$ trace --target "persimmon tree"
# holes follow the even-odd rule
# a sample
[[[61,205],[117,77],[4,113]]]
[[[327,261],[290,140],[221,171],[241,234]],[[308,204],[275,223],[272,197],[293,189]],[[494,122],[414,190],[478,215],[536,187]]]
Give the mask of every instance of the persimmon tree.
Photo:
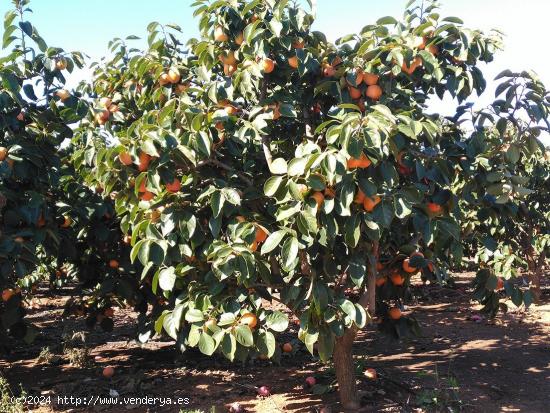
[[[58,150],[62,142],[73,134],[69,126],[83,118],[87,112],[87,105],[63,88],[65,81],[64,73],[72,71],[75,65],[81,66],[82,56],[78,53],[67,53],[59,48],[48,47],[35,28],[25,18],[28,11],[28,0],[15,0],[14,9],[5,15],[4,26],[3,47],[12,49],[0,62],[0,122],[2,127],[0,134],[0,206],[1,210],[0,259],[0,288],[2,294],[0,334],[30,340],[34,334],[23,320],[22,287],[29,287],[29,277],[26,285],[20,283],[27,277],[31,275],[42,257],[55,257],[67,242],[63,232],[64,218],[57,213],[56,193],[61,177],[61,160]]]
[[[71,143],[74,125],[88,114],[88,105],[75,93],[64,89],[66,74],[72,72],[75,66],[83,67],[83,56],[77,52],[66,53],[62,48],[48,47],[36,29],[26,18],[30,10],[29,1],[13,1],[14,9],[4,16],[3,48],[12,48],[0,61],[0,122],[2,126],[0,138],[0,289],[2,293],[0,304],[0,336],[6,345],[8,337],[30,341],[37,331],[24,320],[26,300],[40,282],[47,280],[52,287],[64,285],[67,281],[77,281],[80,289],[84,289],[86,300],[93,304],[79,303],[74,309],[88,315],[90,325],[110,304],[113,296],[140,301],[135,276],[124,278],[134,270],[129,261],[129,242],[124,243],[119,223],[115,220],[112,200],[99,197],[95,190],[84,186],[72,163],[74,147]],[[110,260],[121,260],[120,266],[110,265]],[[108,328],[111,323],[103,316],[103,326]],[[101,284],[107,274],[109,281]]]
[[[322,33],[310,30],[315,15],[287,1],[195,1],[201,36],[184,44],[179,39],[179,26],[153,23],[148,27],[148,50],[143,52],[129,45],[133,38],[113,40],[110,45],[115,57],[96,66],[93,84],[80,88],[94,100],[93,109],[79,130],[82,147],[80,172],[89,186],[100,185],[114,200],[123,231],[132,238],[131,260],[142,263],[141,283],[158,298],[151,314],[141,317],[141,339],[163,332],[175,339],[179,348],[196,347],[204,354],[220,353],[231,360],[252,357],[277,357],[276,334],[289,328],[287,315],[264,305],[265,300],[282,302],[300,321],[299,338],[324,361],[333,359],[343,408],[352,409],[359,407],[351,346],[359,330],[377,316],[381,330],[400,337],[416,330],[415,319],[401,314],[402,302],[412,275],[421,270],[426,275],[443,281],[449,262],[462,260],[458,198],[450,185],[463,173],[457,166],[464,155],[465,134],[441,117],[426,110],[428,98],[448,92],[460,101],[485,89],[485,81],[476,63],[491,61],[500,44],[499,34],[466,29],[458,17],[440,18],[435,3],[409,3],[401,22],[386,16],[355,35],[345,36],[332,45]]]
[[[477,289],[475,294],[493,315],[498,310],[500,302],[497,291],[503,289],[516,305],[528,304],[540,298],[540,279],[547,260],[550,244],[549,210],[546,204],[550,172],[550,166],[547,152],[540,139],[541,133],[549,131],[550,97],[544,86],[535,74],[529,72],[515,73],[507,70],[496,77],[502,80],[496,90],[497,100],[488,107],[478,111],[472,111],[470,107],[460,107],[454,120],[459,124],[468,124],[473,134],[465,141],[467,157],[460,162],[465,173],[457,186],[462,194],[464,213],[463,228],[467,239],[474,240],[474,249],[477,263],[482,267],[476,279]],[[531,291],[523,293],[518,283],[514,283],[514,278],[527,273],[532,286]]]

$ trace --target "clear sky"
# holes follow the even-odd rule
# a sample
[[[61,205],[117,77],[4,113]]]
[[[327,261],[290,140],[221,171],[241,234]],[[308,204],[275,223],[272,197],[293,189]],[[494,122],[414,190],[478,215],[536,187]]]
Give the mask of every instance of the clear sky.
[[[50,45],[62,47],[66,50],[81,50],[96,59],[105,54],[108,41],[114,37],[122,37],[132,34],[145,37],[146,25],[153,20],[163,23],[176,23],[182,27],[186,37],[198,36],[197,23],[192,16],[191,0],[172,1],[168,2],[145,0],[31,0],[31,7],[34,12],[30,19]],[[460,16],[467,26],[486,30],[497,28],[505,33],[505,50],[498,55],[495,62],[483,69],[490,86],[484,98],[477,102],[484,105],[491,102],[494,96],[491,81],[495,75],[506,68],[516,70],[533,69],[550,88],[550,57],[547,49],[550,9],[550,0],[441,0],[442,6],[441,16]],[[317,18],[314,29],[325,32],[332,41],[342,35],[359,31],[364,25],[375,22],[379,17],[390,15],[400,17],[406,0],[317,0]],[[447,101],[437,105],[438,111],[448,115],[453,105],[451,101]],[[2,16],[11,6],[11,0],[0,0],[0,12]],[[84,75],[80,72],[70,80],[73,85]]]

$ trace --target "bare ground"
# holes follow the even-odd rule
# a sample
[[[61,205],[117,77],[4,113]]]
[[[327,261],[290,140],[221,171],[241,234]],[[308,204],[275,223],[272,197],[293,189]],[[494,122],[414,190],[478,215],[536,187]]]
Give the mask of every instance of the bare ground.
[[[333,412],[340,412],[335,391],[316,396],[302,387],[305,377],[313,374],[321,384],[331,384],[333,377],[331,370],[312,357],[298,341],[293,341],[295,352],[283,356],[280,366],[264,360],[244,365],[231,363],[221,358],[206,358],[193,349],[181,354],[170,343],[156,340],[141,346],[134,341],[133,322],[135,315],[131,311],[118,309],[115,316],[114,333],[104,333],[97,329],[89,332],[87,339],[91,359],[89,367],[76,367],[65,357],[54,363],[38,362],[41,348],[47,347],[60,356],[63,331],[86,330],[82,319],[62,319],[63,305],[68,296],[54,299],[38,295],[30,317],[40,328],[42,333],[33,345],[18,349],[6,356],[0,356],[0,370],[16,393],[20,383],[31,395],[51,396],[51,402],[41,406],[28,406],[37,412],[73,411],[77,412],[100,411],[112,413],[128,410],[135,412],[170,412],[189,411],[193,409],[227,411],[228,404],[237,401],[253,412],[315,412],[323,406],[330,406]],[[415,287],[419,300],[407,309],[421,323],[423,336],[401,342],[392,341],[371,329],[362,333],[355,347],[358,365],[376,368],[380,378],[375,381],[360,377],[360,387],[364,412],[414,412],[433,411],[496,412],[518,412],[541,413],[550,411],[550,286],[546,286],[541,304],[528,310],[514,309],[490,321],[478,314],[479,306],[469,300],[467,290],[472,274],[460,274],[457,289],[442,289],[438,287]],[[111,406],[86,406],[60,405],[56,396],[82,397],[107,396],[114,389],[122,397],[154,397],[189,398],[189,404],[178,406],[160,405],[160,401],[147,407],[130,404]],[[253,386],[270,385],[273,394],[266,398],[257,398]],[[102,368],[108,365],[115,366],[116,374],[110,381],[101,376]]]

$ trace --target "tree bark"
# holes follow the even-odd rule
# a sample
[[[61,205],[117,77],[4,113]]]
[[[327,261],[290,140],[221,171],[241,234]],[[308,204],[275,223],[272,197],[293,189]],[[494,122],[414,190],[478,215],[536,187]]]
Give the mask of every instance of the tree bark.
[[[542,251],[538,258],[537,262],[534,263],[534,267],[531,272],[531,287],[530,289],[533,295],[535,303],[540,303],[541,294],[540,281],[543,274],[543,266],[546,259],[546,251]]]
[[[360,406],[357,391],[355,372],[355,367],[352,352],[352,346],[356,336],[356,329],[352,327],[341,337],[337,337],[333,353],[333,359],[338,386],[339,396],[342,407],[345,412],[350,412],[358,410]]]
[[[373,241],[372,246],[371,252],[369,255],[369,265],[367,273],[367,282],[368,304],[368,310],[371,317],[375,317],[376,297],[376,279],[378,274],[377,268],[377,264],[379,257],[379,245],[377,241]]]

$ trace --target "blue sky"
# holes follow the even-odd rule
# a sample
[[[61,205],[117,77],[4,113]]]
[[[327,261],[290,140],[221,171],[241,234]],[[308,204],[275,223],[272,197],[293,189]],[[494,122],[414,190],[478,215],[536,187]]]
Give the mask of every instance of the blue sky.
[[[35,13],[29,18],[50,45],[62,47],[66,50],[81,50],[96,59],[105,54],[108,41],[114,37],[122,37],[132,34],[144,36],[147,24],[154,20],[163,23],[176,23],[182,27],[186,37],[198,36],[197,24],[192,15],[191,0],[165,2],[144,0],[31,0],[31,7]],[[550,0],[442,0],[442,16],[460,16],[468,26],[485,30],[496,28],[505,33],[505,50],[498,55],[495,62],[483,69],[490,84],[488,92],[477,104],[484,105],[492,101],[494,95],[491,80],[498,73],[506,68],[514,70],[533,69],[546,84],[550,86],[550,58],[546,49],[548,34],[548,17],[550,13]],[[364,25],[372,23],[382,16],[390,15],[400,17],[406,0],[317,0],[317,18],[314,29],[325,32],[331,41],[342,35],[359,31]],[[449,114],[454,104],[447,100],[437,106],[438,111]],[[0,0],[0,12],[2,16],[11,6],[11,1]],[[86,74],[80,71],[70,80],[70,84],[75,84]]]

